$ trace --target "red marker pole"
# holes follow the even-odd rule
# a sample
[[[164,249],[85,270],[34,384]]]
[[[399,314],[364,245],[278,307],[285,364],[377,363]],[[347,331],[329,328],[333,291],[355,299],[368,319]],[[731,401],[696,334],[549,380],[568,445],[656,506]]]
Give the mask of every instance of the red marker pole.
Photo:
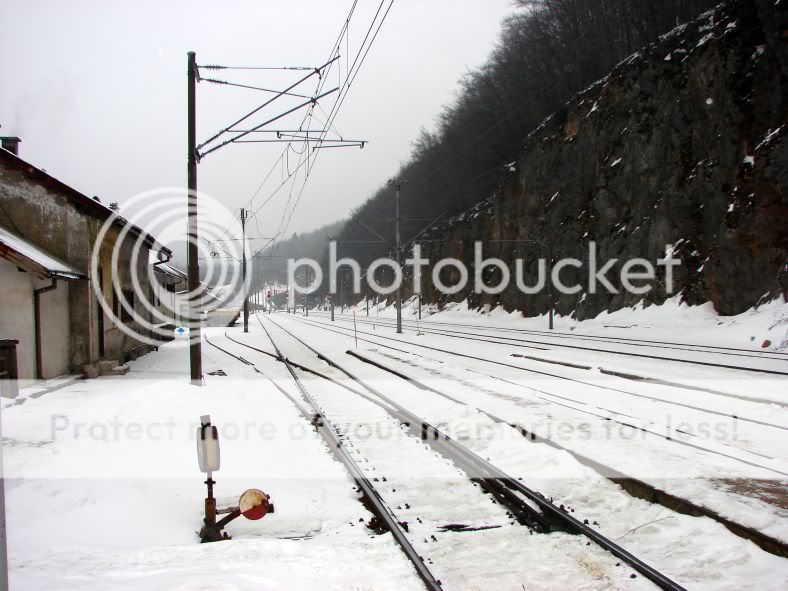
[[[356,317],[355,310],[354,308],[353,313],[354,329],[355,345],[356,349],[358,346],[357,334]]]

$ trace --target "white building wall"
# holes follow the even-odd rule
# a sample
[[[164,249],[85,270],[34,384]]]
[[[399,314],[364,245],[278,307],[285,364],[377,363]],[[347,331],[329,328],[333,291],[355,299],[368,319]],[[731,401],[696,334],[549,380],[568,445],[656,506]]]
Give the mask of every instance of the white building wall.
[[[51,285],[51,279],[35,279],[31,273],[19,271],[17,266],[6,260],[0,258],[0,333],[0,337],[18,340],[17,351],[17,361],[19,376],[22,380],[36,379],[35,330],[33,289]],[[42,351],[43,378],[47,379],[68,373],[70,362],[70,328],[68,282],[58,281],[56,289],[40,295],[41,307]]]
[[[69,298],[69,282],[59,280],[55,290],[44,293],[40,295],[42,349],[42,362],[43,378],[47,379],[59,376],[69,372],[70,358],[70,321]],[[44,287],[50,284],[51,280],[37,281],[37,288]]]
[[[17,365],[20,379],[33,379],[35,375],[35,344],[33,302],[33,287],[31,274],[26,272],[20,272],[17,266],[6,260],[0,259],[0,325],[0,337],[18,340],[17,351]]]

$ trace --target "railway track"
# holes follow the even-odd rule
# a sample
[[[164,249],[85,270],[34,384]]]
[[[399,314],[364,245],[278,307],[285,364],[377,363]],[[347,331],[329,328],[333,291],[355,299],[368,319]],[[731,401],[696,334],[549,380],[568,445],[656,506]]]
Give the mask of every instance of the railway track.
[[[554,347],[596,353],[602,353],[621,356],[663,361],[763,374],[768,375],[788,376],[788,369],[771,369],[691,359],[625,351],[557,342],[553,340],[535,340],[497,335],[491,339],[489,334],[426,326],[420,321],[414,326],[411,320],[411,328],[416,328],[423,333],[503,345],[546,350]],[[737,353],[729,351],[682,347],[683,351],[698,353],[756,358],[760,361],[769,360],[781,365],[788,364],[788,356],[780,354],[773,356],[755,355],[750,349],[745,353]],[[356,322],[368,325],[395,326],[390,319],[372,320],[357,317]],[[664,346],[652,344],[621,342],[630,346],[648,346],[675,349],[679,347]],[[339,317],[342,322],[353,322],[353,320]],[[532,357],[528,358],[537,361],[550,361]],[[325,313],[312,313],[325,318]],[[517,331],[525,334],[529,331]]]
[[[678,584],[603,535],[592,527],[576,519],[565,508],[556,506],[550,501],[447,436],[434,426],[395,402],[366,382],[351,374],[347,368],[326,357],[272,320],[270,320],[295,342],[349,378],[354,387],[342,384],[319,371],[308,368],[302,363],[298,366],[351,392],[356,396],[374,404],[429,445],[467,475],[469,479],[494,498],[496,502],[505,507],[514,521],[518,522],[520,531],[527,529],[534,532],[565,531],[584,536],[663,589],[683,589]],[[291,376],[299,384],[299,390],[311,409],[306,409],[305,417],[314,411],[310,422],[323,423],[323,432],[330,436],[330,446],[347,447],[349,439],[329,416],[337,416],[336,405],[328,415],[321,406],[326,401],[316,400],[299,378],[292,363],[283,353],[261,321],[276,352],[272,353],[233,339],[232,342],[275,358],[285,363]],[[380,500],[374,514],[393,531],[398,531],[403,543],[398,542],[418,571],[428,588],[441,588],[441,582],[432,572],[434,566],[408,543],[408,529],[402,527],[402,521],[393,517],[395,513],[377,490],[380,485],[367,478],[363,482],[369,490],[365,490],[365,495]],[[508,536],[516,535],[514,529],[504,527],[500,530]],[[226,353],[249,363],[245,358],[224,349]],[[385,512],[392,516],[388,521],[383,520]],[[355,480],[359,479],[358,474],[350,470]],[[322,387],[321,397],[326,395]]]
[[[428,564],[414,548],[407,536],[405,526],[395,518],[394,514],[385,502],[378,491],[347,449],[340,430],[334,427],[329,419],[325,417],[295,371],[294,365],[281,354],[273,339],[270,340],[277,354],[272,354],[258,348],[253,349],[281,361],[287,369],[306,404],[300,402],[273,380],[269,380],[285,395],[298,410],[302,417],[310,423],[320,434],[333,454],[345,467],[361,493],[364,504],[379,522],[372,525],[388,530],[406,557],[413,565],[418,575],[428,589],[432,591],[441,591],[443,588],[441,583],[431,571]],[[252,362],[212,342],[206,337],[206,343],[245,364],[253,367],[256,372],[263,374]]]
[[[486,460],[459,443],[425,420],[418,416],[351,372],[335,360],[328,357],[274,321],[268,318],[277,327],[314,354],[317,358],[346,375],[350,380],[362,386],[392,408],[394,416],[405,425],[418,425],[419,433],[444,456],[460,466],[467,466],[466,470],[484,474],[486,482],[495,482],[504,490],[508,489],[510,495],[536,510],[531,518],[537,519],[544,532],[558,529],[582,535],[625,562],[642,575],[663,589],[682,589],[682,587],[587,524],[575,518],[562,506],[557,506],[540,493],[529,488],[520,481],[510,476]],[[517,502],[505,505],[511,510],[517,507]],[[506,495],[501,495],[505,503]]]
[[[403,319],[403,324],[415,327],[424,325],[450,329],[459,328],[465,328],[490,332],[529,334],[556,339],[566,339],[599,342],[618,343],[630,346],[649,348],[669,349],[696,352],[703,352],[742,357],[788,361],[788,352],[731,347],[693,343],[640,339],[629,337],[620,337],[608,335],[593,335],[555,330],[549,331],[521,328],[515,328],[500,326],[486,326],[482,325],[428,320],[415,320]],[[387,318],[374,318],[370,316],[362,318],[371,322],[393,322]],[[321,311],[312,312],[316,315],[327,315]]]
[[[590,458],[562,446],[551,440],[540,437],[526,427],[516,422],[506,420],[487,410],[476,408],[477,411],[487,416],[496,423],[508,425],[520,431],[523,436],[540,443],[546,443],[556,448],[570,453],[583,464],[594,467],[601,473],[607,474],[611,481],[621,486],[631,494],[686,514],[706,516],[718,521],[736,535],[754,542],[763,549],[778,556],[788,557],[788,545],[753,528],[742,525],[702,506],[658,489],[638,479],[619,473],[607,466],[603,467]],[[379,368],[408,382],[423,390],[432,392],[458,404],[466,404],[450,394],[424,382],[354,351],[347,351],[348,354],[364,362]]]
[[[377,334],[361,331],[359,335],[359,340],[405,353],[410,353],[409,351],[380,342],[380,339],[464,358],[513,369],[544,377],[553,378],[574,384],[593,389],[646,400],[657,403],[673,406],[728,419],[743,423],[748,423],[781,431],[788,431],[786,426],[748,417],[740,413],[730,413],[679,401],[661,398],[642,393],[606,385],[602,385],[573,377],[530,368],[442,348],[431,346],[394,337],[387,335]],[[351,337],[354,333],[353,329],[329,325],[323,322],[311,321],[301,317],[293,316],[294,320],[332,332]],[[545,394],[579,404],[587,404],[582,401],[531,388],[540,394]],[[603,407],[596,407],[614,414],[622,414],[611,409]],[[487,376],[499,380],[498,376],[478,372]],[[767,466],[761,466],[768,470],[773,469]],[[706,450],[712,453],[720,453],[712,450]],[[788,476],[788,474],[780,473],[781,476]],[[583,412],[588,412],[581,409],[574,409]]]
[[[711,388],[707,386],[700,386],[662,377],[634,374],[630,371],[622,371],[599,366],[599,372],[605,374],[636,382],[666,386],[716,395],[732,399],[737,399],[755,403],[772,404],[783,407],[788,409],[788,403],[784,402],[773,397],[764,397],[748,393],[737,393]],[[567,366],[577,369],[590,370],[591,366],[564,361],[544,358],[526,354],[515,356],[531,361]],[[378,325],[394,327],[394,324],[380,323],[376,320],[362,321],[362,324],[372,325],[373,329]],[[315,317],[327,320],[327,315],[312,312]],[[352,323],[352,319],[339,317],[339,320],[346,323]],[[477,341],[478,339],[467,336],[463,340]],[[788,354],[778,354],[784,356],[778,360],[788,360]],[[420,328],[421,322],[416,327],[409,326],[413,329]],[[508,329],[514,331],[519,331],[519,329]],[[428,334],[438,334],[436,333],[424,333]]]
[[[548,438],[540,436],[529,428],[514,421],[503,419],[484,409],[477,407],[478,411],[487,415],[495,422],[507,424],[517,429],[524,435],[534,440],[549,444],[569,452],[582,463],[593,468],[634,495],[690,515],[704,515],[716,520],[738,536],[751,540],[768,552],[784,557],[788,556],[788,548],[784,542],[747,525],[740,524],[723,516],[719,512],[657,487],[641,480],[621,473],[610,466],[604,465],[574,450],[565,447]],[[432,391],[459,404],[468,404],[468,402],[427,385],[364,355],[348,351],[351,355],[377,366],[385,371],[407,380],[421,389]],[[728,458],[772,473],[776,477],[784,478],[787,474],[772,467],[726,454],[720,454]],[[693,447],[708,453],[719,454],[718,452],[696,444],[666,437],[658,433],[652,433],[681,445]],[[392,350],[410,355],[415,353],[376,340],[362,339],[368,342]],[[351,336],[333,327],[326,327],[319,323],[306,322],[303,318],[288,317],[300,322],[347,336]],[[612,419],[571,405],[572,409],[594,415],[605,420],[613,420],[621,424],[644,430],[621,419]],[[507,381],[501,377],[470,370],[493,379]],[[566,406],[562,401],[546,400],[550,403]],[[512,381],[508,383],[520,386]],[[386,339],[394,337],[378,337]],[[438,349],[448,353],[452,352]]]

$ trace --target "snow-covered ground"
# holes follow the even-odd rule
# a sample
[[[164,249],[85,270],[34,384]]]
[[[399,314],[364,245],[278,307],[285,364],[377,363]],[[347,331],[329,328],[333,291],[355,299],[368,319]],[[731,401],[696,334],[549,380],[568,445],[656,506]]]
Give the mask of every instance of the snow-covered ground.
[[[359,342],[356,348],[350,309],[332,324],[324,313],[309,318],[279,313],[262,320],[288,358],[337,378],[345,378],[277,328],[281,325],[503,470],[572,509],[573,513],[689,589],[784,589],[788,584],[788,561],[768,553],[707,517],[690,517],[633,497],[604,476],[606,467],[639,478],[783,541],[788,540],[788,507],[785,496],[788,467],[788,402],[785,376],[617,355],[644,349],[627,338],[769,351],[771,359],[666,348],[648,348],[656,356],[692,356],[709,361],[728,359],[731,365],[785,367],[786,305],[773,302],[738,318],[716,319],[708,309],[692,309],[669,302],[666,306],[622,312],[583,323],[557,318],[558,333],[621,338],[618,342],[585,340],[595,351],[556,347],[571,337],[537,335],[546,345],[521,344],[501,337],[538,339],[532,332],[546,329],[546,319],[521,319],[496,311],[482,316],[459,308],[425,317],[421,332],[408,305],[404,335],[393,332],[393,309],[355,309]],[[375,534],[364,525],[370,518],[344,468],[271,380],[298,398],[298,393],[281,362],[232,342],[223,335],[274,352],[260,322],[252,320],[248,335],[239,328],[205,330],[211,342],[252,362],[258,371],[208,344],[203,345],[205,387],[188,386],[186,343],[176,341],[132,363],[128,376],[59,382],[56,389],[25,389],[17,400],[1,400],[11,583],[13,589],[177,589],[418,589],[424,586],[389,534]],[[319,378],[302,376],[328,418],[344,431],[350,449],[401,520],[409,521],[412,544],[428,558],[448,589],[653,588],[650,583],[584,539],[560,533],[529,535],[527,528],[511,524],[501,508],[474,487],[456,467],[401,429],[381,408]],[[203,413],[221,428],[222,468],[216,475],[219,507],[232,505],[247,487],[268,492],[277,510],[260,521],[235,520],[227,528],[232,541],[201,545],[198,538],[205,487],[196,462],[194,431]],[[422,382],[434,390],[424,390],[345,353],[349,349]],[[505,417],[539,436],[540,444],[490,417]],[[468,532],[444,531],[443,525],[499,526]],[[600,373],[600,368],[650,377],[645,381]],[[452,330],[484,335],[476,337],[442,334]]]
[[[718,316],[710,302],[696,307],[681,303],[679,295],[658,306],[653,305],[644,308],[642,304],[610,313],[603,312],[594,318],[578,321],[570,317],[556,315],[554,319],[555,331],[574,335],[583,334],[630,339],[639,339],[788,352],[788,303],[777,299],[735,316]],[[548,330],[548,316],[524,317],[518,312],[507,312],[500,308],[477,310],[469,309],[466,302],[448,304],[441,310],[434,306],[422,306],[422,320],[475,325],[481,327],[512,329]],[[396,318],[395,305],[386,305],[382,302],[376,307],[374,302],[370,302],[370,317]],[[403,303],[403,318],[413,320],[418,318],[417,300],[412,298]],[[366,300],[344,309],[346,313],[356,312],[359,317],[366,315]]]
[[[3,400],[3,435],[11,588],[16,591],[49,589],[106,591],[111,589],[224,590],[363,588],[401,589],[421,586],[410,565],[390,538],[369,536],[359,520],[370,520],[344,470],[284,396],[255,376],[207,377],[203,389],[187,385],[188,353],[183,343],[173,342],[133,363],[131,373],[121,378],[105,377],[78,383],[34,399]],[[197,533],[201,525],[205,477],[198,471],[195,448],[195,430],[201,414],[209,414],[221,430],[222,468],[215,476],[218,506],[237,505],[237,497],[248,488],[261,488],[270,495],[276,512],[259,521],[234,520],[226,530],[236,538],[231,542],[200,545]],[[216,371],[221,353],[204,348],[205,373]]]

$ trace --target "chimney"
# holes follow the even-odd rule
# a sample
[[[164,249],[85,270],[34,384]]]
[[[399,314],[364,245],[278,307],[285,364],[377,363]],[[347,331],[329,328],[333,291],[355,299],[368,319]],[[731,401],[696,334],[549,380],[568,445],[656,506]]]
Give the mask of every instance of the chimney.
[[[14,154],[14,155],[18,155],[18,144],[22,141],[19,137],[11,136],[1,136],[0,139],[2,143],[2,148],[7,150]]]

